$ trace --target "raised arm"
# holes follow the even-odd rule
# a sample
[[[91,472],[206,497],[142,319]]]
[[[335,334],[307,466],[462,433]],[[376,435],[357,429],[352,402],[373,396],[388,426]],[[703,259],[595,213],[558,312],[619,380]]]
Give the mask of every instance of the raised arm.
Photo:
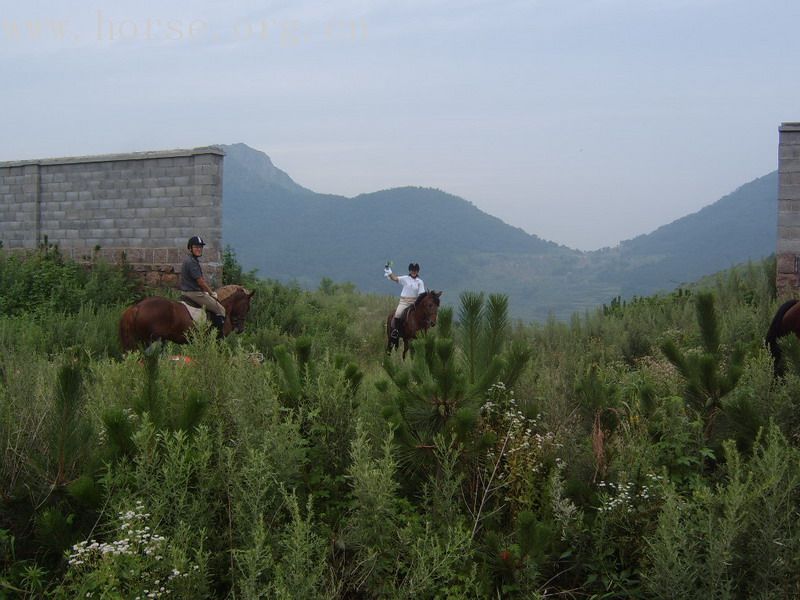
[[[399,280],[398,276],[394,274],[391,268],[387,265],[384,270],[384,277],[385,277],[393,281],[398,282]]]

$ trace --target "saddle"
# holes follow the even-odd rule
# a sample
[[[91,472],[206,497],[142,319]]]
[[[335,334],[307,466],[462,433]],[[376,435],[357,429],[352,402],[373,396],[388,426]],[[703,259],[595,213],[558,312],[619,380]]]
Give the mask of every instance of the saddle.
[[[185,296],[180,296],[179,302],[185,306],[193,322],[198,323],[204,322],[209,319],[205,308],[201,306],[191,299]]]

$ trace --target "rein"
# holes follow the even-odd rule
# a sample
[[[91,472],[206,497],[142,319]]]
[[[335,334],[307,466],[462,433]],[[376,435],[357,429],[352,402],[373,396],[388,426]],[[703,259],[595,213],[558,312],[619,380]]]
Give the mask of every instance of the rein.
[[[237,289],[232,294],[220,301],[226,310],[226,314],[234,327],[238,329],[242,327],[246,318],[237,312],[235,316],[233,312],[234,305],[240,300],[243,295],[245,296],[248,294],[242,289]]]
[[[432,316],[430,310],[425,310],[426,316],[422,321],[423,328],[427,329],[433,327],[433,321]],[[416,317],[417,302],[408,309],[408,313],[407,321],[412,315],[413,312]],[[415,316],[415,322],[417,320]]]

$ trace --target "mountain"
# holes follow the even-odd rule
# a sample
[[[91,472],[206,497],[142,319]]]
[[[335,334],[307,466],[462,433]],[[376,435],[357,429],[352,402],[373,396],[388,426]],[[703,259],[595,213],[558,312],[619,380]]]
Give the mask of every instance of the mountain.
[[[233,169],[234,182],[248,182],[257,189],[261,186],[272,186],[299,194],[315,194],[294,182],[288,174],[274,166],[270,158],[264,153],[254,149],[242,143],[223,146],[225,153],[225,170],[228,175],[228,168]]]
[[[777,207],[777,173],[773,173],[748,184],[703,210],[611,249],[585,253],[541,239],[485,213],[466,200],[436,189],[411,187],[389,189],[350,198],[314,192],[294,182],[290,176],[273,165],[268,156],[241,143],[222,147],[226,152],[223,183],[223,241],[233,247],[244,269],[257,268],[259,275],[315,288],[323,277],[354,283],[363,291],[396,295],[398,287],[382,278],[382,265],[394,258],[396,271],[404,272],[407,261],[420,262],[424,281],[431,288],[443,291],[452,303],[464,289],[508,294],[513,316],[524,319],[566,318],[574,312],[598,306],[616,296],[643,295],[678,285],[749,259],[759,259],[775,251]]]
[[[623,242],[617,248],[594,253],[600,278],[619,286],[621,296],[648,295],[657,291],[674,289],[678,284],[690,282],[749,260],[757,260],[775,252],[777,241],[777,207],[778,171],[774,172],[750,182],[697,212],[679,219],[652,232]]]

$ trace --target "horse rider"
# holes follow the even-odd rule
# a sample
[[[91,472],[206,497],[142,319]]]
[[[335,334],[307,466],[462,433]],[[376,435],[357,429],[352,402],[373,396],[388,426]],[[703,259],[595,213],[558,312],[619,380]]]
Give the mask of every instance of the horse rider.
[[[226,315],[225,308],[217,301],[217,293],[213,291],[204,278],[199,259],[203,253],[203,248],[206,244],[200,237],[195,235],[188,240],[187,247],[189,253],[182,265],[179,281],[179,288],[182,295],[208,310],[212,315],[212,322],[217,329],[221,338]]]
[[[403,286],[399,302],[391,322],[391,330],[390,337],[395,340],[399,338],[403,317],[408,308],[414,305],[416,298],[425,291],[423,280],[419,276],[420,267],[418,263],[411,262],[408,266],[409,276],[398,276],[393,273],[391,267],[387,264],[384,270],[384,276],[389,279],[402,285]]]

